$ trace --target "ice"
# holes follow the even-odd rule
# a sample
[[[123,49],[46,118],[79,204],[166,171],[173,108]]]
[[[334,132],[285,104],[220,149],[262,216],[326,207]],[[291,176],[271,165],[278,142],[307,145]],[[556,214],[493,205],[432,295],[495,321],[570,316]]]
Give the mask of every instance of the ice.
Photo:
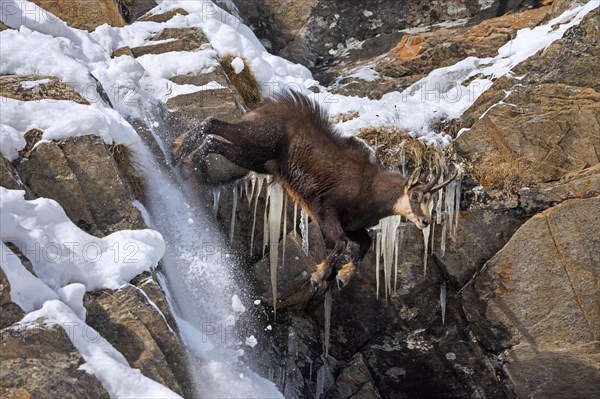
[[[288,340],[287,355],[290,356],[296,357],[298,354],[298,348],[297,335],[293,327],[290,326],[288,330]]]
[[[324,336],[325,356],[329,358],[330,336],[331,321],[332,301],[332,293],[330,287],[326,292],[324,296],[324,332],[325,330]]]
[[[297,202],[294,202],[294,209],[293,224],[294,236],[298,235],[297,234],[297,222],[298,206]]]
[[[287,233],[287,213],[288,197],[286,193],[284,192],[283,197],[284,195],[283,217],[283,230],[282,235],[283,233],[282,242],[282,255],[281,268],[283,269],[285,266],[286,251]]]
[[[445,201],[445,212],[447,216],[446,223],[448,227],[450,235],[452,236],[452,227],[454,220],[455,204],[456,194],[455,196],[456,182],[452,181],[446,186]]]
[[[221,192],[219,188],[215,188],[212,192],[213,196],[213,204],[212,211],[214,216],[216,217],[218,213],[220,196]]]
[[[452,237],[456,237],[457,230],[458,224],[458,220],[460,209],[461,186],[461,180],[460,176],[456,178],[455,195],[455,200],[454,219],[452,225]]]
[[[446,281],[444,280],[441,285],[440,292],[440,302],[442,319],[442,323],[445,324],[446,303],[446,289],[447,289],[446,285]]]
[[[256,223],[257,209],[259,199],[265,177],[261,175],[257,175],[259,176],[254,176],[256,180],[256,196],[254,197],[253,218],[250,245],[250,257],[253,253],[253,247],[256,227]],[[254,188],[254,183],[253,186]]]
[[[397,229],[400,223],[400,216],[393,216],[382,219],[380,222],[381,230],[381,249],[383,253],[384,279],[386,301],[391,292],[391,284],[392,268],[394,261],[394,250],[396,246],[396,242],[398,237],[397,233]]]
[[[442,217],[443,209],[443,190],[439,190],[437,193],[436,212],[436,222],[437,224],[441,224],[443,220],[443,215]],[[443,182],[443,176],[441,176],[439,182],[439,183]]]
[[[231,299],[232,307],[232,309],[236,312],[241,313],[245,312],[246,308],[242,303],[238,295],[233,295]]]
[[[230,242],[233,242],[235,230],[235,226],[237,210],[238,201],[239,197],[239,193],[238,188],[234,186],[233,189],[232,196],[233,194],[232,205],[232,209],[230,225],[230,235],[229,233]]]
[[[376,260],[375,265],[376,287],[376,298],[379,299],[380,274],[379,276],[380,269],[381,245],[381,235],[380,231],[381,225],[381,220],[378,228],[375,232],[375,246],[376,256],[375,254]]]
[[[268,220],[269,226],[269,256],[270,272],[272,291],[272,303],[275,315],[276,315],[277,303],[277,276],[279,249],[279,243],[281,235],[282,216],[284,197],[285,193],[281,185],[274,183],[267,187],[269,202]]]
[[[309,228],[308,213],[302,208],[301,212],[300,229],[301,234],[302,238],[302,249],[304,253],[304,254],[308,255],[309,247]]]
[[[253,336],[255,335],[251,335],[248,337],[246,337],[245,341],[245,345],[249,346],[252,348],[253,348],[258,344],[258,340]]]
[[[442,228],[442,232],[440,242],[440,250],[442,259],[445,255],[446,248],[447,232],[447,214],[444,214],[444,219]]]
[[[426,228],[422,229],[424,240],[424,253],[423,257],[424,271],[424,276],[426,275],[427,271],[427,267],[429,255],[429,239],[432,226],[432,224],[429,224]],[[433,206],[433,201],[430,201],[429,205],[429,212],[431,213]]]
[[[329,364],[327,358],[325,358],[324,363],[317,371],[317,381],[316,388],[315,399],[320,399],[323,395],[329,388],[329,387],[335,383],[335,380],[332,372],[332,368]]]

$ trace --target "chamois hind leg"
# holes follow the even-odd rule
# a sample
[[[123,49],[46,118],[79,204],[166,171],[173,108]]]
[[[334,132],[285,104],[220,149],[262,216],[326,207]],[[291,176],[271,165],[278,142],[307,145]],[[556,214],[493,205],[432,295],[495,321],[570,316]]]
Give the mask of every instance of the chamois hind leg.
[[[355,231],[347,232],[347,234],[350,239],[358,244],[358,246],[353,253],[350,262],[344,265],[342,269],[338,271],[336,278],[337,284],[340,290],[346,286],[362,262],[372,243],[372,239],[367,230],[363,228]]]
[[[321,219],[319,224],[325,237],[335,242],[334,250],[326,257],[324,261],[320,263],[311,275],[311,284],[315,290],[323,285],[326,279],[331,273],[334,266],[345,249],[348,242],[348,238],[341,227],[339,220],[333,211],[326,211]]]

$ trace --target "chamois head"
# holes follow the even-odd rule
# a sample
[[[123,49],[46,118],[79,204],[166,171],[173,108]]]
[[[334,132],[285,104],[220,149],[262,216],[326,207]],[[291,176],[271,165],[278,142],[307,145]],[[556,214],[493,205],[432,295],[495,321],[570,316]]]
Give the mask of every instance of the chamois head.
[[[394,214],[405,216],[419,228],[424,230],[431,222],[430,203],[434,193],[443,188],[456,178],[458,172],[455,170],[452,176],[448,179],[436,185],[441,173],[440,168],[436,167],[434,171],[426,182],[420,181],[421,168],[417,168],[412,174],[406,182],[404,186],[402,196],[399,198],[394,206]]]

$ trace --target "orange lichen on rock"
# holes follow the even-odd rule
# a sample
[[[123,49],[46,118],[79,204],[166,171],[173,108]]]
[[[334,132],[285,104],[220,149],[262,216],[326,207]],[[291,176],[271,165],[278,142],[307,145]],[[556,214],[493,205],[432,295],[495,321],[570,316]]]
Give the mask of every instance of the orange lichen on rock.
[[[403,36],[400,42],[390,51],[390,55],[394,56],[402,60],[413,59],[419,54],[422,47],[424,43],[424,38],[420,33],[415,35],[409,35]]]

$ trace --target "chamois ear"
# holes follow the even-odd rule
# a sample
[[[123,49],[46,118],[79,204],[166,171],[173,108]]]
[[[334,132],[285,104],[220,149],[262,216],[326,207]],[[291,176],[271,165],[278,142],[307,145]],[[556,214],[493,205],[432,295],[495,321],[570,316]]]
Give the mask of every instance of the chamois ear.
[[[409,178],[407,184],[407,186],[409,189],[413,187],[418,184],[421,171],[421,167],[416,168]]]

